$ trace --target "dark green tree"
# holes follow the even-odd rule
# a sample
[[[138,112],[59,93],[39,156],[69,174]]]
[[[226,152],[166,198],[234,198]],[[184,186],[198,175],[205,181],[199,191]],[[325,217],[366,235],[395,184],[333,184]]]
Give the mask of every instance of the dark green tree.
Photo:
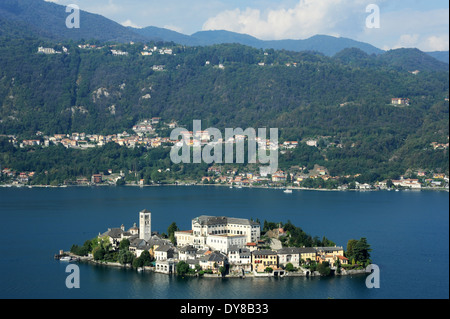
[[[176,271],[178,275],[184,275],[189,272],[189,266],[186,262],[182,261],[181,261],[177,263],[176,267]]]

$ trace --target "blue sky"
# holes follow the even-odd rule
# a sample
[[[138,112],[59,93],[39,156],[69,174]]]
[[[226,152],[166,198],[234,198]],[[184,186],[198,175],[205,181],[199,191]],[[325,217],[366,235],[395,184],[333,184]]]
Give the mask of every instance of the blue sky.
[[[440,51],[449,50],[449,5],[447,0],[280,0],[206,0],[168,0],[164,1],[148,0],[46,0],[64,5],[76,4],[83,10],[102,15],[123,25],[139,27],[154,26],[168,28],[186,34],[190,34],[203,30],[220,29],[249,34],[261,39],[304,39],[317,34],[323,34],[345,37],[369,43],[383,49],[390,49],[402,47],[416,47],[424,51]],[[370,13],[365,12],[368,4],[376,4],[380,9],[380,28],[367,28],[366,19]]]

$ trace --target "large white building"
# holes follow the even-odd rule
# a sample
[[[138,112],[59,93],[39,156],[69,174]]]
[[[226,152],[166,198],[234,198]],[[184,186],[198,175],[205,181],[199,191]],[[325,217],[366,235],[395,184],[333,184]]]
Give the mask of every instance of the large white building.
[[[229,247],[233,246],[244,247],[247,243],[259,241],[260,237],[260,223],[246,219],[225,217],[221,216],[202,216],[192,219],[192,229],[188,231],[179,231],[174,233],[179,247],[190,245],[196,248],[201,249],[208,248],[226,253],[228,252]]]

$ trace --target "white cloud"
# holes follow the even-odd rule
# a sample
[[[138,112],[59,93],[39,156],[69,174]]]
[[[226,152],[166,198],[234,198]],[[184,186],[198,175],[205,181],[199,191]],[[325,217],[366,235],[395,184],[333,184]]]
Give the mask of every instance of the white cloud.
[[[428,36],[421,36],[418,34],[405,34],[401,35],[398,41],[395,45],[391,46],[386,46],[382,49],[388,50],[392,49],[405,48],[418,48],[423,51],[427,52],[434,51],[449,51],[449,34],[445,35],[435,36],[436,35]]]
[[[249,34],[261,39],[284,39],[289,38],[293,39],[306,38],[317,34],[340,35],[343,31],[364,28],[366,15],[365,8],[370,3],[379,3],[383,1],[375,0],[370,1],[364,0],[325,0],[321,1],[313,0],[300,0],[293,8],[282,8],[270,9],[263,11],[259,9],[247,8],[245,10],[237,9],[224,11],[206,21],[203,26],[203,30],[219,30],[221,29],[230,31]]]
[[[449,42],[449,8],[423,10],[400,5],[396,6],[386,0],[298,0],[289,7],[275,7],[264,9],[259,9],[254,7],[238,8],[231,10],[225,10],[208,19],[203,25],[202,30],[226,30],[234,32],[248,34],[264,40],[285,39],[304,39],[317,34],[322,34],[346,37],[365,42],[386,50],[403,47],[415,47],[425,51],[448,50]],[[375,4],[379,6],[381,24],[380,28],[366,28],[366,19],[370,13],[366,12],[366,7],[370,4]]]
[[[134,23],[129,19],[127,19],[127,20],[121,23],[121,25],[127,27],[131,27],[140,29],[143,28],[139,26]]]
[[[423,11],[408,9],[389,12],[381,12],[381,29],[365,29],[360,34],[356,35],[356,39],[362,41],[374,44],[385,50],[400,48],[417,48],[424,51],[448,50],[449,38],[448,27],[449,29],[449,9],[444,9]]]
[[[171,30],[179,33],[183,33],[183,29],[179,27],[169,24],[170,25],[164,25],[163,28]]]
[[[403,34],[405,35],[401,35],[399,41],[391,48],[394,49],[409,47],[416,47],[419,41],[420,35],[418,34]]]
[[[449,49],[449,35],[447,34],[448,35],[435,36],[431,36],[427,38],[424,42],[424,50],[427,51],[448,51]]]

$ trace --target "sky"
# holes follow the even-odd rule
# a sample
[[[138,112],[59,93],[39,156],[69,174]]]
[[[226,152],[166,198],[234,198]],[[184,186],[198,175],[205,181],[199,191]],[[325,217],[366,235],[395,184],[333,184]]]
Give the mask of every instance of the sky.
[[[163,1],[149,0],[45,0],[63,5],[76,4],[82,10],[102,15],[125,26],[142,27],[153,26],[165,28],[189,35],[202,30],[225,30],[248,34],[263,40],[298,39],[305,39],[317,34],[321,34],[349,38],[368,43],[385,50],[407,47],[414,47],[424,51],[449,51],[449,4],[447,0],[244,0],[167,0]],[[377,9],[366,10],[369,5],[375,5]]]

